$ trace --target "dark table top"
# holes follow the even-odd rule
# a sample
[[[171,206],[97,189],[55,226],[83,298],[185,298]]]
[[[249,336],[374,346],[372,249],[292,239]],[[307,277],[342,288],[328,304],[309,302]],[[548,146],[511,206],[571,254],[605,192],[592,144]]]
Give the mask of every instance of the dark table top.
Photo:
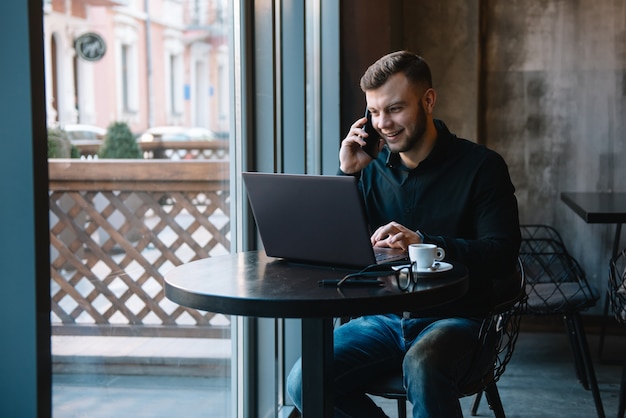
[[[266,256],[264,251],[254,251],[214,257],[195,261],[176,267],[165,275],[165,294],[171,300],[184,306],[213,312],[254,317],[310,318],[333,317],[408,311],[417,311],[434,307],[458,299],[466,293],[468,286],[467,271],[464,266],[452,263],[455,269],[420,277],[414,292],[401,292],[397,289],[395,279],[390,276],[383,277],[384,286],[350,286],[340,288],[319,286],[317,281],[327,279],[339,279],[349,271],[302,265],[295,265],[282,260]]]
[[[588,223],[626,223],[626,192],[613,193],[607,192],[565,192],[561,194],[561,200],[584,220]]]

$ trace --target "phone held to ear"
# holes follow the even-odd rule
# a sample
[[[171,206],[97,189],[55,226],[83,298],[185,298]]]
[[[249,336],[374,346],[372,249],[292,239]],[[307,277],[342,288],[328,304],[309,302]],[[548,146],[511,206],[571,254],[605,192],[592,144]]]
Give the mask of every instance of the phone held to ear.
[[[364,140],[366,141],[366,145],[362,147],[365,152],[374,159],[376,158],[379,150],[379,140],[380,136],[374,128],[372,124],[372,119],[371,114],[367,108],[365,112],[365,117],[367,117],[367,122],[363,125],[362,129],[364,129],[368,135]]]

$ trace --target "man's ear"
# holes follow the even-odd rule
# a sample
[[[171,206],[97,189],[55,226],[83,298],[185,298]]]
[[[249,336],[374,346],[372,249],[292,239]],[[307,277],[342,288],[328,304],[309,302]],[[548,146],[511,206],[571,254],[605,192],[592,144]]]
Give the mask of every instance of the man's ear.
[[[436,91],[432,88],[428,88],[430,89],[427,89],[422,98],[422,102],[425,110],[427,114],[432,114],[433,112],[436,101]]]

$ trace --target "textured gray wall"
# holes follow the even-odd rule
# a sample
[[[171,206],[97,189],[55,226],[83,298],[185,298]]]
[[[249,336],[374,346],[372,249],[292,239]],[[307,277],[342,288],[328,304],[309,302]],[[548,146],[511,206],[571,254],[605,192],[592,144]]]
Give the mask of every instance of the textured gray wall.
[[[431,1],[425,0],[417,1],[405,0],[402,16],[405,37],[403,47],[423,56],[431,67],[434,86],[437,92],[437,101],[434,115],[444,120],[451,130],[458,135],[471,140],[482,142],[478,137],[479,69],[479,33],[478,29],[479,11],[477,0],[469,1]]]
[[[588,225],[560,201],[560,193],[566,191],[626,191],[626,144],[624,133],[624,85],[626,49],[626,4],[621,0],[547,1],[543,0],[507,1],[489,1],[487,21],[487,43],[485,47],[487,79],[486,133],[488,145],[501,153],[508,162],[519,200],[521,222],[526,223],[549,223],[560,230],[569,249],[582,265],[590,279],[598,289],[605,289],[611,248],[615,230],[614,225]]]

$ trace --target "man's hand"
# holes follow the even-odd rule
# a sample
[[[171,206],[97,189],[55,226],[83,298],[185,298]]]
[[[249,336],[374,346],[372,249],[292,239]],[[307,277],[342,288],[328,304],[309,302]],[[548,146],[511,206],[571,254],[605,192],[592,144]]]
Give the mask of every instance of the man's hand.
[[[396,222],[393,221],[378,228],[371,236],[371,242],[374,247],[379,247],[400,248],[407,252],[409,244],[421,243],[422,241],[419,235],[415,232]]]
[[[339,154],[340,164],[341,171],[347,174],[353,174],[359,172],[369,164],[373,159],[361,148],[366,144],[364,138],[367,137],[367,133],[361,128],[366,122],[367,118],[363,117],[355,122],[351,127],[349,132],[342,142]],[[381,149],[385,142],[381,139],[379,141],[379,150]]]

